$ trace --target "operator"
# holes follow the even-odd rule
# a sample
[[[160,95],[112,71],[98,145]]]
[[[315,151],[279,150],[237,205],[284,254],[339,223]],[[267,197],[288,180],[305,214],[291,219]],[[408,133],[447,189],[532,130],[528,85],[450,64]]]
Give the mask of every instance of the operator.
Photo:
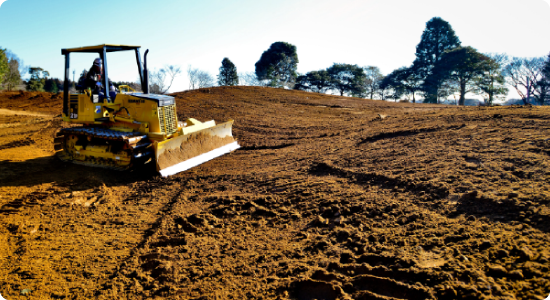
[[[104,99],[104,91],[102,83],[102,78],[104,74],[103,69],[102,62],[101,58],[96,58],[94,61],[92,66],[88,72],[86,78],[86,88],[89,88],[99,95],[100,99]],[[116,90],[114,86],[110,80],[108,80],[109,84],[109,95],[112,101],[116,96]]]

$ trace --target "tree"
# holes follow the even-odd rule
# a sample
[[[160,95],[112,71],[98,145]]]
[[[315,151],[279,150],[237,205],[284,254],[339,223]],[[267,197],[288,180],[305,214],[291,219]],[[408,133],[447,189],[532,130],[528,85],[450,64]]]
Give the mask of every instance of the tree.
[[[0,48],[0,84],[2,84],[6,74],[7,73],[9,68],[7,55],[6,54],[6,50],[8,49],[4,49]]]
[[[363,68],[364,72],[366,76],[365,75],[364,85],[366,96],[370,99],[374,99],[374,96],[379,88],[379,85],[381,81],[384,77],[377,66],[367,66]]]
[[[222,65],[219,70],[220,72],[218,76],[218,85],[221,86],[235,86],[239,84],[239,79],[236,66],[227,58],[222,59]]]
[[[341,64],[335,63],[330,67],[326,70],[331,79],[331,87],[339,91],[342,97],[345,93],[349,93],[353,95],[361,95],[364,91],[364,87],[362,84],[365,80],[365,74],[362,68],[356,65],[346,64]]]
[[[297,75],[296,71],[298,62],[297,49],[294,45],[284,42],[276,42],[271,45],[269,49],[263,52],[259,61],[255,65],[255,71],[259,80],[267,80],[271,86],[282,86],[291,87],[294,85]]]
[[[445,51],[440,60],[436,63],[433,71],[428,80],[431,82],[440,81],[449,81],[458,87],[460,96],[459,101],[459,105],[465,105],[465,94],[474,90],[476,86],[475,83],[475,79],[484,75],[484,73],[489,70],[490,58],[480,53],[476,49],[469,47],[459,47]]]
[[[541,85],[543,84],[548,86],[549,84],[550,86],[550,54],[549,54],[544,65],[542,73]],[[548,95],[547,95],[545,100],[546,100],[550,101],[550,96]]]
[[[7,86],[7,90],[10,91],[21,82],[21,75],[19,69],[20,69],[20,65],[19,60],[13,58],[9,60],[8,65],[8,69],[4,77],[4,82]]]
[[[199,70],[197,74],[197,82],[198,88],[202,88],[211,87],[215,85],[215,82],[213,76],[209,73],[205,71]]]
[[[437,103],[438,95],[438,91],[442,82],[437,77],[433,77],[427,80],[432,74],[436,63],[440,61],[441,57],[446,50],[450,50],[460,46],[461,42],[457,36],[449,23],[438,17],[435,17],[426,23],[426,28],[423,33],[420,42],[416,48],[416,58],[413,63],[415,72],[417,77],[424,81],[422,86],[425,96],[424,102],[433,103]]]
[[[529,102],[528,95],[534,98],[538,104],[542,105],[550,93],[550,86],[543,79],[543,71],[545,64],[545,57],[523,58],[513,57],[510,63],[504,67],[504,75],[508,84],[513,87],[520,96],[525,105]]]
[[[168,65],[163,68],[157,71],[156,69],[149,73],[150,87],[150,93],[157,94],[166,94],[169,90],[172,84],[174,79],[181,74],[181,67],[173,65]],[[168,84],[165,82],[168,78]]]
[[[28,81],[26,85],[26,89],[29,91],[44,91],[44,86],[47,76],[49,76],[49,72],[39,67],[30,67],[29,70],[31,77]]]
[[[170,80],[168,85],[164,91],[161,93],[163,94],[167,93],[171,87],[172,83],[173,85],[173,80],[177,77],[181,75],[182,71],[180,66],[172,65],[168,65],[161,69],[166,75],[169,79]]]
[[[189,89],[194,89],[198,88],[211,87],[215,85],[215,83],[214,79],[208,72],[204,71],[201,70],[197,68],[192,68],[190,64],[188,67],[187,74],[189,78]]]
[[[386,76],[380,81],[379,88],[379,92],[382,100],[392,99],[396,101],[401,98],[401,96],[405,93],[405,89],[403,85],[400,80],[401,74],[405,68],[401,68],[396,70]]]
[[[331,88],[331,78],[326,70],[322,70],[318,71],[313,71],[309,72],[304,75],[300,75],[297,79],[294,88],[300,90],[310,91],[319,93],[323,93],[327,91],[327,90]]]
[[[8,67],[4,75],[3,80],[0,79],[0,82],[4,81],[4,84],[9,92],[11,90],[21,83],[21,77],[25,75],[27,71],[27,69],[24,65],[22,60],[18,57],[14,53],[7,49],[5,49],[5,55],[7,59],[8,63]]]
[[[166,74],[160,70],[158,70],[154,69],[148,73],[149,77],[149,92],[153,94],[162,94],[162,92],[165,88],[165,83]]]
[[[508,59],[508,56],[504,54],[496,54],[484,54],[490,59],[488,62],[484,74],[475,79],[475,84],[479,89],[479,93],[486,95],[486,99],[485,103],[488,105],[492,105],[495,99],[499,98],[503,98],[508,93],[508,89],[505,85],[505,79],[502,70],[504,65]]]
[[[190,65],[188,65],[187,73],[189,81],[189,89],[193,89],[197,88],[198,79],[197,77],[200,70],[196,68],[192,68],[192,66]]]
[[[242,73],[238,74],[239,79],[241,84],[247,86],[261,86],[263,85],[256,75],[255,72],[245,72],[247,73]]]
[[[52,93],[58,93],[60,89],[60,86],[62,89],[62,86],[60,80],[56,78],[46,78],[44,82],[44,91]]]
[[[385,76],[381,81],[378,87],[380,88],[377,91],[377,96],[380,100],[384,100],[388,99],[389,96],[393,95],[393,89],[391,85],[387,82],[384,82]]]
[[[416,93],[421,90],[421,85],[422,81],[418,78],[414,70],[414,66],[410,67],[402,67],[393,71],[393,72],[383,78],[380,84],[383,82],[385,89],[390,88],[394,91],[386,95],[392,95],[393,98],[397,94],[401,96],[407,94],[411,94],[413,103],[416,103]]]

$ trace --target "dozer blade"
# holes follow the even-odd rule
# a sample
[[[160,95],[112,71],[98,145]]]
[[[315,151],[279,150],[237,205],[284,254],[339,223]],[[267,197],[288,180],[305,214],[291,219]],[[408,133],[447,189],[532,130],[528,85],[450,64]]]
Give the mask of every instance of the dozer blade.
[[[235,150],[240,147],[232,136],[232,128],[233,120],[171,139],[162,142],[156,143],[155,151],[157,170],[163,177],[166,177],[189,169],[210,160]]]

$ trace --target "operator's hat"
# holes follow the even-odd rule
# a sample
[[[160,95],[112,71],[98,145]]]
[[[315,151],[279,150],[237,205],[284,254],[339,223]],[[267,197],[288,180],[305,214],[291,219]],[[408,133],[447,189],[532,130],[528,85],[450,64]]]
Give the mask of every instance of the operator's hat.
[[[96,58],[94,61],[93,65],[96,66],[100,66],[102,65],[102,61],[101,58]]]

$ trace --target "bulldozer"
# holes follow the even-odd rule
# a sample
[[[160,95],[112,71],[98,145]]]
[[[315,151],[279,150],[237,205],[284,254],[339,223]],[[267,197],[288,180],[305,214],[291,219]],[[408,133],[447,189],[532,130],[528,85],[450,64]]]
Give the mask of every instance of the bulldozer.
[[[65,57],[65,83],[69,83],[70,59],[72,54],[85,53],[97,53],[103,62],[103,75],[100,80],[105,92],[77,85],[75,93],[70,93],[68,84],[64,85],[62,120],[70,124],[58,132],[54,142],[57,157],[64,161],[89,166],[121,170],[127,170],[139,165],[154,162],[158,173],[165,177],[181,172],[235,150],[240,147],[232,135],[232,120],[217,124],[214,120],[201,122],[191,117],[183,121],[178,120],[175,98],[171,96],[149,93],[149,77],[147,67],[147,55],[149,50],[145,51],[142,63],[139,46],[104,44],[102,45],[64,49],[60,50]],[[121,86],[118,94],[112,95],[108,92],[109,83],[107,57],[107,53],[132,50],[135,54],[142,91],[138,92],[127,86]]]

